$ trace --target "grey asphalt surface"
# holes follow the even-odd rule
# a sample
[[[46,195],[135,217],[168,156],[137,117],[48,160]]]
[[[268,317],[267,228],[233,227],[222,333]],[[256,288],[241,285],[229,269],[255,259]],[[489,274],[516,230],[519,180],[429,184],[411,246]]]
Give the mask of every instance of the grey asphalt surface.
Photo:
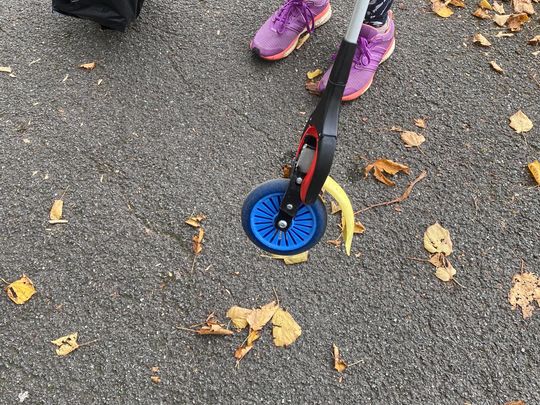
[[[246,44],[277,2],[148,1],[138,22],[125,34],[103,32],[91,22],[51,16],[48,1],[6,1],[0,11],[0,65],[11,65],[17,77],[0,74],[0,277],[12,281],[25,272],[34,282],[39,292],[24,306],[16,306],[0,293],[0,404],[19,403],[18,394],[29,392],[24,404],[335,403],[390,404],[501,404],[514,398],[540,405],[540,312],[527,321],[506,302],[513,274],[518,273],[523,258],[528,270],[540,272],[540,195],[525,165],[540,156],[540,88],[531,77],[540,66],[526,40],[540,32],[537,18],[513,38],[495,38],[493,24],[471,17],[472,5],[445,21],[428,12],[428,1],[396,1],[397,51],[379,72],[371,89],[361,99],[342,108],[339,146],[331,175],[346,189],[356,209],[400,195],[410,179],[399,175],[395,189],[362,177],[363,159],[389,158],[410,165],[412,179],[425,169],[429,174],[397,212],[392,206],[368,211],[359,218],[368,230],[355,238],[352,257],[324,242],[312,249],[308,263],[291,267],[264,257],[246,238],[240,224],[241,202],[254,185],[279,176],[281,164],[288,162],[305,121],[318,100],[303,89],[306,71],[325,66],[344,32],[352,1],[334,0],[334,16],[304,47],[282,62],[266,64],[252,57]],[[303,329],[302,337],[288,349],[274,348],[269,330],[236,369],[233,353],[244,337],[223,338],[201,337],[176,328],[200,322],[213,310],[223,320],[230,305],[259,306],[273,299],[273,287]],[[461,287],[436,280],[431,266],[406,257],[427,257],[422,244],[423,231],[437,220],[450,231],[454,242],[453,262]],[[183,220],[193,212],[207,213],[205,247],[192,272],[191,230]],[[414,129],[413,118],[427,118],[423,152],[405,149],[391,125]],[[77,331],[81,343],[99,339],[66,357],[57,357],[50,340]],[[521,108],[536,125],[524,138],[508,128],[508,117]],[[50,226],[47,221],[51,202],[66,190],[64,214],[69,224]],[[360,362],[341,377],[332,368],[331,344],[336,342],[348,362]],[[471,45],[471,36],[482,31],[495,45],[487,50]],[[338,217],[330,218],[325,240],[338,236]],[[96,60],[99,66],[90,72],[77,69],[78,64]],[[495,59],[505,70],[504,76],[491,71],[488,62]],[[159,367],[160,385],[150,382],[153,366]]]

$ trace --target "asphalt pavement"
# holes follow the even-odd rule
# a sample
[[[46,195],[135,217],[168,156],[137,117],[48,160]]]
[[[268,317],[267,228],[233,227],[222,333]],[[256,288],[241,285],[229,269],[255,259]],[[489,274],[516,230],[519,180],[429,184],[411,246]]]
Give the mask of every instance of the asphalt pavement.
[[[334,16],[299,50],[277,64],[259,61],[249,53],[248,41],[278,1],[147,1],[139,20],[125,34],[102,30],[92,22],[53,16],[46,0],[6,1],[0,8],[0,66],[11,66],[16,77],[0,74],[0,277],[11,282],[26,273],[39,291],[26,305],[17,306],[0,293],[0,403],[50,404],[250,404],[500,404],[521,398],[528,405],[540,404],[540,312],[525,321],[506,298],[523,259],[527,270],[540,273],[540,193],[525,166],[540,156],[540,87],[532,77],[539,72],[540,58],[526,41],[539,33],[538,16],[513,38],[497,38],[494,24],[471,17],[473,3],[444,21],[429,11],[429,1],[396,1],[397,49],[377,74],[372,88],[358,101],[344,105],[340,123],[339,143],[332,175],[348,192],[356,210],[398,196],[423,169],[429,174],[398,209],[381,206],[359,216],[367,231],[355,238],[351,257],[325,241],[339,236],[338,217],[331,217],[324,240],[310,252],[309,262],[291,267],[260,255],[241,230],[240,211],[245,196],[256,184],[280,176],[280,167],[290,159],[306,119],[318,100],[304,90],[306,71],[326,67],[345,30],[353,1],[333,0]],[[244,337],[204,337],[179,329],[202,321],[213,311],[223,320],[230,305],[258,306],[273,300],[274,292],[302,327],[302,336],[289,349],[275,348],[268,330],[237,368],[232,354]],[[438,281],[430,265],[409,258],[428,258],[421,241],[426,228],[437,221],[450,231],[454,244],[453,262],[460,285]],[[363,176],[364,164],[385,157],[411,166],[411,176],[398,175],[394,189]],[[204,250],[194,263],[190,243],[195,231],[183,222],[192,212],[206,213]],[[415,130],[413,119],[423,117],[427,122],[422,150],[406,149],[392,126]],[[64,357],[58,357],[50,340],[78,331],[80,343],[93,342]],[[507,118],[521,108],[536,125],[522,137],[509,128]],[[48,214],[53,200],[64,193],[66,224],[48,225]],[[351,366],[342,376],[333,369],[331,345],[336,343]],[[470,39],[478,31],[493,42],[492,48],[478,48]],[[78,69],[78,64],[97,61],[93,71]],[[501,76],[489,67],[491,59],[506,71]],[[152,367],[159,367],[160,383],[151,382]]]

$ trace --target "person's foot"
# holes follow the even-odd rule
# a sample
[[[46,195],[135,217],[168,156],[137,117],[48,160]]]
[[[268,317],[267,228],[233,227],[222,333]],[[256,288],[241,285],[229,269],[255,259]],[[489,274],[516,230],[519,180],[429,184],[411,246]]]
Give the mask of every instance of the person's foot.
[[[329,0],[285,0],[278,10],[276,10],[260,28],[250,43],[250,48],[260,57],[267,60],[278,60],[287,57],[296,47],[300,36],[306,32],[310,33],[316,28],[324,24],[330,19],[332,11]]]
[[[344,101],[350,101],[359,97],[367,91],[371,85],[377,69],[381,63],[390,57],[394,50],[395,44],[395,29],[393,19],[390,13],[388,19],[383,30],[364,24],[361,31],[349,76],[342,99]],[[322,93],[326,87],[331,71],[331,66],[325,73],[317,85],[317,91]]]

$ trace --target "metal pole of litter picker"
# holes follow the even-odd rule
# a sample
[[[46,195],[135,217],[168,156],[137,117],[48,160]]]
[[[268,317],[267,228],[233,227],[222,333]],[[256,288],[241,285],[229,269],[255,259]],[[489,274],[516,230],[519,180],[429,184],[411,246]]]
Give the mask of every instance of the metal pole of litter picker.
[[[354,8],[351,19],[349,23],[348,29],[344,38],[347,42],[356,44],[359,36],[360,32],[367,10],[369,4],[369,0],[356,0]]]

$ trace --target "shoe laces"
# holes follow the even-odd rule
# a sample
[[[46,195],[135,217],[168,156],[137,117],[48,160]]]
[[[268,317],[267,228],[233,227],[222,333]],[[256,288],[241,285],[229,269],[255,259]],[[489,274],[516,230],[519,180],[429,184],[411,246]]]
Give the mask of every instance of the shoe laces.
[[[297,10],[304,20],[308,34],[314,32],[315,22],[315,17],[313,13],[304,0],[286,0],[280,8],[277,13],[273,21],[278,33],[281,34],[287,25],[291,17],[294,10]]]
[[[359,68],[367,66],[370,64],[372,57],[372,52],[373,42],[369,42],[365,37],[360,37],[358,42],[358,46],[353,59],[353,63],[356,68]]]

